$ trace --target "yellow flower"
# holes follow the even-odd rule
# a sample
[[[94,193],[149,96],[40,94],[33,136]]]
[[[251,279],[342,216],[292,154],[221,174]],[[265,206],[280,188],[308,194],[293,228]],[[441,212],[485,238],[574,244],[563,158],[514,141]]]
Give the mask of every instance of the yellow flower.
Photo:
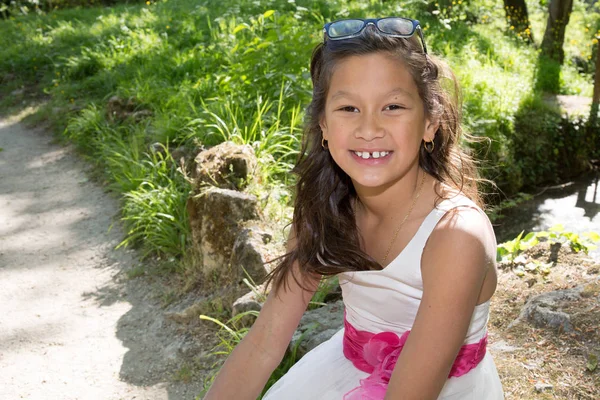
[[[593,44],[597,44],[598,43],[598,39],[594,38],[592,41]]]

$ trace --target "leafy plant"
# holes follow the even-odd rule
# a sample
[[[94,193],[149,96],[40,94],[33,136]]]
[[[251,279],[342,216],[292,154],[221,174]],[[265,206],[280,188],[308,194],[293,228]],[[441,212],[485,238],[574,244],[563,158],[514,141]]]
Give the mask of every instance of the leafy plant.
[[[327,295],[332,292],[335,288],[339,286],[338,278],[336,276],[330,277],[322,278],[317,289],[312,298],[309,304],[309,309],[314,309],[326,305],[324,302]]]
[[[523,251],[531,248],[539,243],[536,232],[530,232],[524,238],[523,235],[524,231],[522,231],[515,239],[502,243],[497,246],[497,260],[503,263],[512,263],[518,255]]]
[[[267,297],[264,292],[260,290],[260,289],[253,279],[244,267],[242,265],[242,269],[246,277],[242,280],[245,285],[249,287],[250,290],[254,293],[255,297],[260,303],[264,303],[266,301]]]
[[[522,277],[527,273],[540,274],[543,276],[547,276],[550,272],[550,270],[553,266],[553,262],[544,263],[538,260],[532,260],[525,265],[519,264],[512,270],[517,276]]]
[[[125,223],[127,236],[118,247],[141,243],[144,257],[153,253],[175,256],[182,255],[185,251],[190,230],[186,207],[187,196],[189,192],[189,184],[180,173],[178,177],[172,170],[176,169],[176,165],[166,146],[163,152],[146,153],[145,158],[138,163],[145,172],[145,178],[137,188],[124,194],[123,215],[122,219]],[[137,164],[126,164],[130,166]]]
[[[572,251],[576,253],[583,251],[586,255],[591,250],[598,248],[594,243],[600,241],[600,234],[593,232],[585,232],[580,235],[580,234],[565,231],[563,224],[557,224],[549,229],[549,231],[543,231],[536,234],[538,238],[545,238],[552,243],[560,243],[569,245]]]
[[[510,198],[503,200],[498,204],[489,208],[486,213],[492,222],[498,221],[503,217],[502,212],[505,210],[511,209],[515,207],[524,202],[531,200],[534,197],[530,194],[520,192]]]
[[[563,224],[557,224],[546,231],[530,232],[523,238],[524,230],[513,240],[502,243],[497,246],[497,259],[501,264],[508,265],[512,265],[516,274],[521,277],[528,273],[538,273],[544,276],[548,275],[553,264],[552,262],[546,263],[536,260],[529,261],[520,254],[524,251],[529,249],[541,242],[547,242],[551,245],[555,243],[565,244],[569,246],[573,252],[578,252],[582,251],[587,254],[589,250],[596,249],[594,243],[600,241],[600,234],[593,232],[585,232],[580,235],[572,232],[565,232]]]

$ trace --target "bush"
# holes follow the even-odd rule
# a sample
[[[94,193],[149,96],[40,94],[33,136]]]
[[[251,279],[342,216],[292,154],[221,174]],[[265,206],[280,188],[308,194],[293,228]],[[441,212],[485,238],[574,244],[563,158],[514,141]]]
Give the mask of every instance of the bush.
[[[35,13],[42,14],[53,10],[78,7],[107,6],[123,3],[125,4],[141,2],[141,0],[137,1],[133,0],[0,0],[0,19],[4,19],[10,16],[22,15],[26,15],[30,13]]]
[[[586,170],[590,159],[594,152],[594,147],[591,142],[593,136],[589,136],[585,118],[579,117],[572,120],[560,114],[560,110],[553,104],[537,95],[533,95],[524,100],[515,116],[514,133],[512,137],[512,146],[514,153],[514,158],[523,178],[523,185],[530,187],[549,182],[555,182],[572,177]]]

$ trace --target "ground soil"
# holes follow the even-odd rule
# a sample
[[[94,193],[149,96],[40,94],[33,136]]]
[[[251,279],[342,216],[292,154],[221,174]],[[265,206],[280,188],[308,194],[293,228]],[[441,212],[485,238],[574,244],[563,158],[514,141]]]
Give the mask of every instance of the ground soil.
[[[123,238],[118,211],[118,199],[108,194],[98,182],[92,182],[89,163],[83,162],[71,147],[59,145],[45,129],[26,127],[15,117],[0,121],[0,399],[101,399],[106,400],[119,399],[186,400],[195,398],[202,389],[204,365],[206,353],[214,347],[214,335],[187,329],[166,317],[167,291],[158,278],[141,274],[145,267],[134,250],[114,249]]]
[[[599,265],[584,253],[574,253],[569,246],[561,246],[557,260],[548,275],[527,272],[523,277],[518,276],[511,266],[500,269],[498,287],[491,304],[489,327],[490,350],[495,360],[505,392],[506,399],[600,399],[600,366],[591,372],[587,367],[588,361],[595,356],[600,356],[600,296]],[[581,300],[561,304],[558,308],[570,315],[574,332],[565,332],[560,328],[536,327],[526,321],[508,327],[519,315],[524,304],[533,296],[551,291],[572,288],[581,285],[585,287]],[[542,243],[524,253],[528,260],[551,261],[551,253],[549,243]]]

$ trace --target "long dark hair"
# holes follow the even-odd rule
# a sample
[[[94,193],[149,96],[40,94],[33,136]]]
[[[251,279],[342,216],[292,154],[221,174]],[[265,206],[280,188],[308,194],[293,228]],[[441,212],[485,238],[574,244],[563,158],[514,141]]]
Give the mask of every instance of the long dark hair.
[[[419,156],[419,166],[439,181],[461,191],[478,205],[483,205],[477,187],[478,178],[474,162],[459,146],[459,140],[463,134],[461,126],[461,100],[460,89],[455,76],[446,63],[437,57],[424,53],[416,35],[408,39],[383,36],[369,25],[360,37],[318,44],[313,50],[310,67],[313,86],[313,98],[308,107],[300,156],[293,172],[298,175],[292,229],[295,245],[292,250],[281,257],[280,262],[269,274],[266,287],[272,282],[276,291],[286,284],[290,273],[296,281],[300,283],[292,268],[296,261],[303,276],[329,276],[348,271],[377,270],[383,268],[380,264],[361,250],[359,233],[356,224],[352,205],[356,198],[356,193],[350,178],[335,162],[328,151],[321,147],[322,133],[319,124],[323,114],[334,67],[340,60],[352,56],[383,52],[404,63],[413,78],[424,106],[425,116],[438,120],[440,124],[434,139],[434,150],[429,154],[422,145]]]

